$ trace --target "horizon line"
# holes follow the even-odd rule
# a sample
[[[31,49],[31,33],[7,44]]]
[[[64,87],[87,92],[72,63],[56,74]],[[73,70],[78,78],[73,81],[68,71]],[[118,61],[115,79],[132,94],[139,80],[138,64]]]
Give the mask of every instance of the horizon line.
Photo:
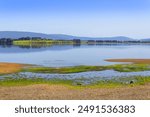
[[[0,30],[0,32],[18,32],[22,33],[20,32],[25,33],[35,33],[39,34],[52,35],[63,35],[70,36],[79,37],[92,38],[107,38],[120,37],[124,37],[137,40],[144,39],[150,39],[150,37],[144,38],[135,38],[128,36],[123,35],[109,36],[83,36],[85,35],[81,36],[83,35],[79,36],[79,35],[68,34],[64,33],[66,34],[62,33],[49,33],[43,32],[29,31],[19,31],[5,30]]]

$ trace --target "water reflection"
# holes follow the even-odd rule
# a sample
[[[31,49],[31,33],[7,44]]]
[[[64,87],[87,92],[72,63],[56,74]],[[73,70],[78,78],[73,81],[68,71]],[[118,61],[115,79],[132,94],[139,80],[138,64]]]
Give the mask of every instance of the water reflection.
[[[34,46],[32,45],[28,46],[24,46],[4,45],[0,45],[0,62],[9,62],[18,63],[33,64],[46,66],[55,67],[73,66],[82,65],[104,65],[117,64],[104,61],[105,59],[134,58],[132,59],[145,58],[150,58],[150,46],[148,43],[147,45],[141,44],[110,44],[106,44],[84,45],[79,45],[81,44],[75,45],[48,45],[50,46],[44,45],[38,45]]]
[[[120,43],[119,45],[119,43],[117,44],[113,43],[115,44],[105,43],[106,44],[102,43],[100,44],[87,44],[83,45],[79,44],[67,45],[48,45],[40,44],[34,45],[36,44],[32,45],[21,45],[17,46],[10,44],[0,44],[0,53],[13,53],[28,52],[44,51],[49,50],[56,51],[60,51],[72,49],[79,48],[93,48],[91,47],[95,48],[96,47],[103,48],[101,47],[108,48],[110,47],[115,48],[125,49],[124,48],[143,46],[146,47],[150,47],[150,45],[148,44],[124,44]]]

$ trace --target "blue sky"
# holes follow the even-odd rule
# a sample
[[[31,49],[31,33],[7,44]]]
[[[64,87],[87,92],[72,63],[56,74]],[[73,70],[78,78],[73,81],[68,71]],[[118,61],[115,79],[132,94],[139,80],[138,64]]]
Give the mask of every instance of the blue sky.
[[[126,36],[134,38],[150,38],[150,0],[0,0],[0,31],[27,31],[36,32],[62,34],[67,34],[81,36],[101,37],[114,36]]]

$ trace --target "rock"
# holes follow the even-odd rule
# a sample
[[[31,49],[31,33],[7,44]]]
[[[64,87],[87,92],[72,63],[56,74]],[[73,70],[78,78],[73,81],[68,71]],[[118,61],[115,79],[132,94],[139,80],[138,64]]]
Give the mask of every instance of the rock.
[[[130,84],[134,84],[134,83],[133,79],[131,82],[130,80]]]

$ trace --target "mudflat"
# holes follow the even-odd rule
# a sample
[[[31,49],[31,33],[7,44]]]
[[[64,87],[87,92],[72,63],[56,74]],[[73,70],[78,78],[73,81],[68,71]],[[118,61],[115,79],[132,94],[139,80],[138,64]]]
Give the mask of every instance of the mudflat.
[[[113,62],[128,62],[136,64],[150,64],[150,59],[107,59],[104,61]]]
[[[133,86],[134,87],[129,86],[112,88],[91,88],[75,89],[67,86],[61,85],[57,85],[40,84],[24,86],[9,86],[11,87],[0,86],[0,99],[3,100],[45,100],[75,100],[73,99],[80,100],[122,100],[149,100],[150,98],[150,83],[146,83],[148,84]]]
[[[6,74],[13,73],[17,72],[21,70],[21,68],[22,68],[26,65],[14,63],[0,63],[0,74]]]

